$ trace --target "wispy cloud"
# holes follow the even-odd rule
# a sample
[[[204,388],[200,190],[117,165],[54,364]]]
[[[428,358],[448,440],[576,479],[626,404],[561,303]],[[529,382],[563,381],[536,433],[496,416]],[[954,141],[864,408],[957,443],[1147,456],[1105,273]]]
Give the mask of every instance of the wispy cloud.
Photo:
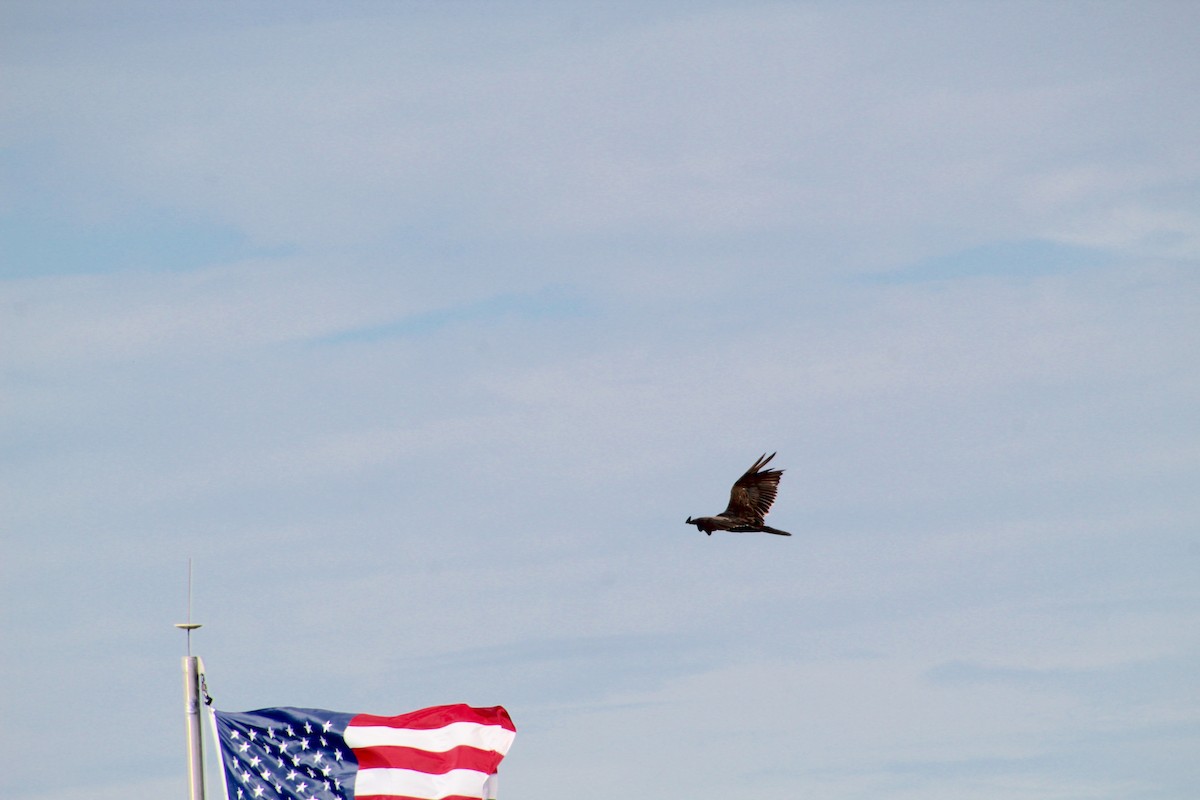
[[[1111,264],[1115,257],[1111,253],[1094,248],[1075,247],[1048,241],[1031,240],[1020,242],[1001,242],[975,247],[962,252],[938,255],[878,276],[873,279],[885,282],[934,281],[989,276],[1033,277],[1081,269],[1101,269]]]
[[[464,307],[444,308],[425,312],[381,324],[334,333],[316,340],[316,344],[338,344],[371,342],[383,339],[426,334],[458,323],[489,324],[511,317],[541,319],[568,316],[574,317],[587,312],[586,303],[564,291],[549,290],[533,295],[498,295]]]

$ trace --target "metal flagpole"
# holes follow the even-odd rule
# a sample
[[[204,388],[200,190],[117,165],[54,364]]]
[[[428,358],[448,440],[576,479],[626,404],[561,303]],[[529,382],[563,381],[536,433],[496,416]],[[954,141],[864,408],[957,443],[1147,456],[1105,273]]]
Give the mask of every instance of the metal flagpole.
[[[201,723],[199,697],[198,657],[188,655],[183,660],[185,691],[185,712],[187,716],[187,733],[189,753],[189,800],[205,800],[201,738]]]
[[[190,650],[190,635],[193,630],[200,628],[201,624],[191,622],[191,558],[188,562],[188,622],[178,623],[174,626],[185,631],[187,638],[187,654],[183,659],[185,699],[185,708],[189,754],[189,800],[205,800],[201,731],[201,709],[200,702],[198,657],[192,656]]]

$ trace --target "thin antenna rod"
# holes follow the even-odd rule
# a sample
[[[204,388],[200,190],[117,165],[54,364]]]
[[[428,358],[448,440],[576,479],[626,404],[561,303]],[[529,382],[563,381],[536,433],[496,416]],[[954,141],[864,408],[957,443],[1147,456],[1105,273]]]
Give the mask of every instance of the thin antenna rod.
[[[187,623],[176,623],[175,627],[186,631],[186,639],[187,655],[191,657],[190,642],[190,636],[192,631],[203,626],[197,623],[192,623],[192,560],[189,556],[188,561],[187,586]]]

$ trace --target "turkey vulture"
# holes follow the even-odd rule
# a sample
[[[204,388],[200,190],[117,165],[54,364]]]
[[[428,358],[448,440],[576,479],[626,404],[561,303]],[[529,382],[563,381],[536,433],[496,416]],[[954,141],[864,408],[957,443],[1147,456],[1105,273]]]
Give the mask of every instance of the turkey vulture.
[[[733,485],[729,503],[726,509],[716,516],[693,518],[689,516],[684,523],[693,525],[710,536],[715,529],[736,532],[763,532],[790,537],[790,533],[765,525],[764,518],[775,500],[778,486],[783,470],[778,469],[768,470],[763,468],[774,458],[775,452],[768,456],[764,453]]]

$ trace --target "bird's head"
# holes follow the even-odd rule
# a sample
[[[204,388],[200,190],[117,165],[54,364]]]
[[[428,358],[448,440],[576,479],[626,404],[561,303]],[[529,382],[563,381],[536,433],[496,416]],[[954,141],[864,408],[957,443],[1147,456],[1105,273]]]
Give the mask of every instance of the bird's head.
[[[685,521],[685,524],[695,524],[695,523],[690,515],[689,516]]]

